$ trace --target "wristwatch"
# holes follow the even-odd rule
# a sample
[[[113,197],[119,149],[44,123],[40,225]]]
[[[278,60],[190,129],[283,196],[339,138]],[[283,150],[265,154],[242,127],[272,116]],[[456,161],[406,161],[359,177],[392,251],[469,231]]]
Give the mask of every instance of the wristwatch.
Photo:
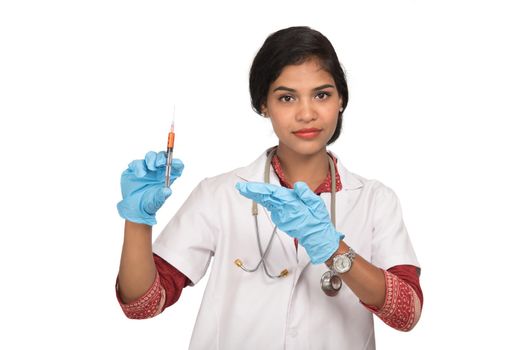
[[[330,268],[333,271],[338,274],[341,274],[349,271],[351,268],[356,255],[355,251],[350,247],[349,246],[349,251],[345,253],[337,255],[333,258],[333,262]]]

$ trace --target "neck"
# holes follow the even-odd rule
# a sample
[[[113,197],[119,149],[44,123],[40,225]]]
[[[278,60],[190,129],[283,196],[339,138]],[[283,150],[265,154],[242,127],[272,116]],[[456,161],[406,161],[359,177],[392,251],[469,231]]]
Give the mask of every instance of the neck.
[[[310,154],[299,154],[287,148],[279,146],[276,153],[279,158],[282,168],[282,170],[288,182],[293,185],[295,182],[300,181],[305,182],[313,192],[325,179],[329,171],[328,155],[325,147],[316,153]]]

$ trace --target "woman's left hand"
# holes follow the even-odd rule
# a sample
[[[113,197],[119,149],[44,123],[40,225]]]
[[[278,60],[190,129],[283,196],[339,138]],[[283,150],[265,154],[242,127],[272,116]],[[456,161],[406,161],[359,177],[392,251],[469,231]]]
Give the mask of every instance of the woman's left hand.
[[[271,213],[271,218],[277,227],[292,237],[297,239],[307,252],[313,264],[321,264],[330,258],[338,248],[340,240],[344,238],[344,235],[336,231],[330,220],[328,212],[323,200],[318,195],[314,194],[304,182],[296,182],[293,190],[270,184],[255,182],[238,182],[235,187],[242,195],[266,207]]]

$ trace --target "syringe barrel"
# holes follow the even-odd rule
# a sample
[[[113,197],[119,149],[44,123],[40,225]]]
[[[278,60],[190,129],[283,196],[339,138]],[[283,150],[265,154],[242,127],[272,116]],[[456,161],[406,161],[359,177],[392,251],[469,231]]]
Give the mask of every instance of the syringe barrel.
[[[166,169],[165,186],[168,187],[170,186],[170,182],[171,166],[173,155],[172,147],[170,150],[169,147],[167,153],[166,158],[167,156],[166,165]]]

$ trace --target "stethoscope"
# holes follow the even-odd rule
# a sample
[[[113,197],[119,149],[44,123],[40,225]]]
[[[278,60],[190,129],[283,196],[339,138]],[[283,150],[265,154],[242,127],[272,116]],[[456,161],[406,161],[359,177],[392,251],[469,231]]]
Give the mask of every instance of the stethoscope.
[[[235,264],[246,272],[256,272],[262,264],[265,274],[270,278],[275,279],[282,278],[288,275],[289,271],[286,269],[283,270],[277,275],[270,273],[265,261],[270,249],[273,240],[276,234],[277,229],[276,224],[265,250],[263,250],[260,238],[258,222],[258,204],[253,200],[251,211],[255,221],[255,230],[257,239],[258,249],[261,257],[257,265],[252,269],[247,268],[240,259],[235,259]],[[321,289],[329,296],[335,296],[341,288],[342,284],[341,278],[334,272],[329,270],[321,276]],[[331,157],[328,156],[331,178],[331,220],[334,227],[336,227],[336,219],[335,215],[336,201],[336,175],[334,163]],[[274,147],[268,152],[264,170],[264,182],[269,184],[270,163],[278,147]]]

